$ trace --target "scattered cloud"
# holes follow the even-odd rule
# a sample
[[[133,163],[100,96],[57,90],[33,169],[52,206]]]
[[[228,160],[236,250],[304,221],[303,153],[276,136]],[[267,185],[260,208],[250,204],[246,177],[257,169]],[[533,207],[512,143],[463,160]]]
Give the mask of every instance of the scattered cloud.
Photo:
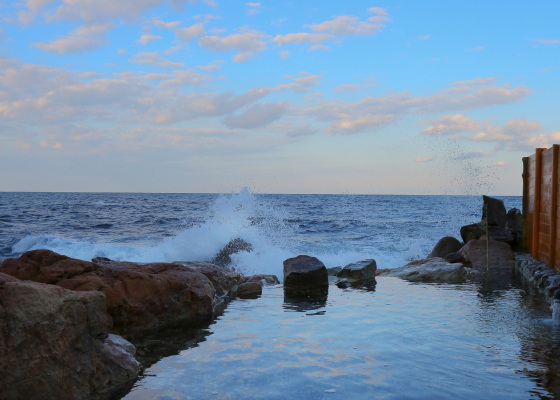
[[[138,41],[138,43],[145,45],[150,42],[151,42],[162,39],[162,37],[157,35],[145,34],[144,33]]]
[[[261,3],[257,3],[253,2],[254,3],[249,2],[251,3],[246,3],[246,5],[249,9],[248,8],[247,14],[251,16],[254,15],[258,14],[260,11]]]
[[[268,37],[264,32],[253,30],[243,30],[242,32],[221,37],[215,35],[203,37],[198,40],[199,45],[211,51],[215,52],[236,51],[232,59],[236,62],[244,62],[254,57],[257,53],[267,49],[266,41]]]
[[[425,158],[417,157],[414,160],[414,162],[419,162],[421,163],[434,161],[435,159],[435,157],[434,156],[430,156],[428,157],[423,157]]]
[[[122,49],[120,49],[116,52],[121,55],[127,54],[126,50]]]
[[[319,85],[321,76],[319,75],[311,75],[304,71],[299,73],[298,77],[295,78],[291,76],[284,76],[288,79],[293,79],[293,82],[285,84],[280,84],[270,90],[274,91],[280,91],[291,90],[297,93],[305,92],[310,90],[314,86]]]
[[[181,23],[180,21],[175,21],[165,22],[159,19],[154,19],[154,25],[159,28],[166,29],[174,29],[178,27]]]
[[[340,115],[338,120],[331,123],[327,130],[328,133],[343,134],[350,134],[367,130],[372,131],[385,126],[398,120],[399,116],[392,114],[377,114],[375,115],[369,114],[356,117],[351,115]]]
[[[205,27],[204,23],[200,22],[195,24],[188,27],[178,29],[174,32],[178,38],[186,42],[189,42],[195,38],[201,36],[205,34]]]
[[[333,88],[333,92],[338,93],[344,93],[357,92],[361,90],[361,84],[339,84],[334,90]]]
[[[463,132],[473,132],[479,129],[480,123],[469,117],[464,116],[460,114],[455,115],[446,115],[437,120],[430,121],[430,126],[420,131],[421,134],[438,135],[445,135]],[[428,122],[427,120],[422,120],[420,124],[424,124]]]
[[[508,165],[508,162],[504,161],[496,161],[491,164],[491,165],[496,166],[503,166]]]
[[[286,50],[282,51],[280,53],[281,58],[285,60],[286,59],[288,59],[290,55],[290,52]]]
[[[534,42],[541,44],[548,45],[560,44],[560,39],[533,39],[533,43]]]
[[[418,39],[423,41],[428,40],[432,37],[431,36],[430,34],[424,34],[426,35],[422,35],[418,37]]]
[[[381,31],[385,25],[390,19],[386,10],[378,7],[373,7],[368,9],[369,13],[374,14],[365,21],[356,16],[343,15],[339,16],[334,16],[332,20],[327,21],[317,24],[308,25],[312,32],[289,33],[284,35],[276,35],[273,40],[277,45],[282,46],[290,44],[306,43],[315,46],[313,50],[326,49],[323,43],[326,41],[347,36],[368,35],[376,34]]]
[[[173,62],[164,58],[157,52],[142,52],[135,54],[133,58],[128,61],[133,63],[145,65],[149,65],[164,68],[177,68],[181,67],[185,65],[184,63]]]
[[[258,103],[251,106],[245,111],[239,115],[232,114],[227,116],[223,119],[223,123],[230,128],[238,128],[251,129],[264,127],[278,119],[286,112],[288,104],[287,102],[273,103],[261,102],[263,103]]]
[[[32,45],[47,52],[59,54],[74,53],[79,53],[99,48],[104,46],[106,42],[105,37],[106,32],[113,27],[111,24],[100,24],[96,25],[82,26],[77,28],[68,35],[64,37],[55,40],[49,43],[45,43],[37,42]]]

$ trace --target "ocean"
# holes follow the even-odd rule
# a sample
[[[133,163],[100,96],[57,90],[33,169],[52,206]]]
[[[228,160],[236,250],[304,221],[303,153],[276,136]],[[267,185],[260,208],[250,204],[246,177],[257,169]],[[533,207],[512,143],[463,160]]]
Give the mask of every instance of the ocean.
[[[100,256],[112,259],[142,262],[163,261],[209,261],[231,240],[238,237],[252,244],[254,251],[238,253],[232,257],[232,267],[245,274],[262,273],[276,274],[282,280],[282,261],[290,257],[305,254],[317,257],[328,267],[341,266],[364,259],[375,258],[379,269],[399,267],[414,259],[424,258],[441,237],[450,236],[460,239],[460,226],[480,221],[482,209],[482,196],[314,195],[287,195],[255,194],[246,188],[237,193],[226,194],[90,193],[0,193],[0,260],[21,255],[25,251],[44,248],[72,257],[87,260]],[[498,197],[504,200],[507,209],[521,207],[522,197]]]

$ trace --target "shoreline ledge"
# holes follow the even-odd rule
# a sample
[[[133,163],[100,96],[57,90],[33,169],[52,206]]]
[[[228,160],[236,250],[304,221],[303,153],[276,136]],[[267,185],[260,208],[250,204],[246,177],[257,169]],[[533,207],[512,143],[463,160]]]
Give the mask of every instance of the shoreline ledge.
[[[224,310],[228,302],[237,296],[238,287],[249,281],[253,286],[279,283],[277,277],[271,275],[243,276],[230,269],[205,262],[144,263],[120,262],[98,257],[92,262],[72,258],[47,250],[33,250],[22,254],[19,258],[8,258],[0,264],[0,369],[0,399],[28,398],[33,399],[111,399],[120,397],[130,391],[143,367],[135,357],[135,343],[143,347],[145,337],[162,336],[178,328],[193,329],[209,322]]]

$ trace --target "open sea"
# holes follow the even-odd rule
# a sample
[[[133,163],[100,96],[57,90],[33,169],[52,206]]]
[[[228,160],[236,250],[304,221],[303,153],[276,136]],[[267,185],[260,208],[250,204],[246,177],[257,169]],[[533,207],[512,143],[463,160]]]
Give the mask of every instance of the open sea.
[[[329,288],[327,301],[297,304],[285,300],[281,285],[265,287],[260,299],[232,301],[223,314],[206,326],[174,332],[168,339],[155,339],[141,351],[139,356],[146,370],[124,399],[560,399],[560,327],[552,321],[549,306],[535,290],[520,280],[492,286],[470,283],[460,285],[411,283],[396,278],[379,277],[376,287],[370,290]],[[442,236],[459,237],[460,226],[481,221],[482,197],[475,196],[292,195],[255,194],[246,189],[232,194],[52,193],[0,193],[0,260],[18,256],[28,250],[46,248],[69,256],[87,260],[96,257],[144,262],[159,261],[209,261],[232,239],[241,238],[253,245],[253,251],[232,255],[232,267],[245,274],[262,273],[275,274],[282,280],[282,261],[302,253],[319,258],[329,268],[374,257],[379,268],[394,268],[426,256]],[[508,208],[521,208],[522,197],[500,197]]]

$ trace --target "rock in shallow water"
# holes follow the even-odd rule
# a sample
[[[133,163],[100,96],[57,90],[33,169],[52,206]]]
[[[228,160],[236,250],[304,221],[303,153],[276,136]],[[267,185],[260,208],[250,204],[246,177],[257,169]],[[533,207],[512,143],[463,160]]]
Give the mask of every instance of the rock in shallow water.
[[[371,283],[375,283],[375,279],[377,267],[376,261],[372,259],[369,259],[358,262],[349,264],[336,273],[336,276],[340,278],[346,278],[350,281],[359,282]]]
[[[397,277],[410,281],[417,282],[457,283],[464,283],[468,278],[475,276],[470,269],[466,268],[461,264],[453,263],[449,263],[440,258],[428,258],[422,260],[414,261],[400,268],[388,269],[380,270],[377,275]]]
[[[0,376],[0,399],[109,399],[129,390],[137,375],[140,366],[134,357],[134,346],[116,335],[108,335],[109,322],[105,309],[105,296],[99,292],[75,292],[51,285],[19,280],[13,277],[0,273]]]
[[[328,274],[325,266],[321,261],[314,257],[303,255],[285,260],[283,264],[284,266],[284,288],[286,296],[295,298],[308,296],[313,297],[323,297],[328,290]]]
[[[262,285],[258,282],[247,282],[239,285],[237,294],[239,298],[245,299],[250,298],[256,298],[262,295]]]

